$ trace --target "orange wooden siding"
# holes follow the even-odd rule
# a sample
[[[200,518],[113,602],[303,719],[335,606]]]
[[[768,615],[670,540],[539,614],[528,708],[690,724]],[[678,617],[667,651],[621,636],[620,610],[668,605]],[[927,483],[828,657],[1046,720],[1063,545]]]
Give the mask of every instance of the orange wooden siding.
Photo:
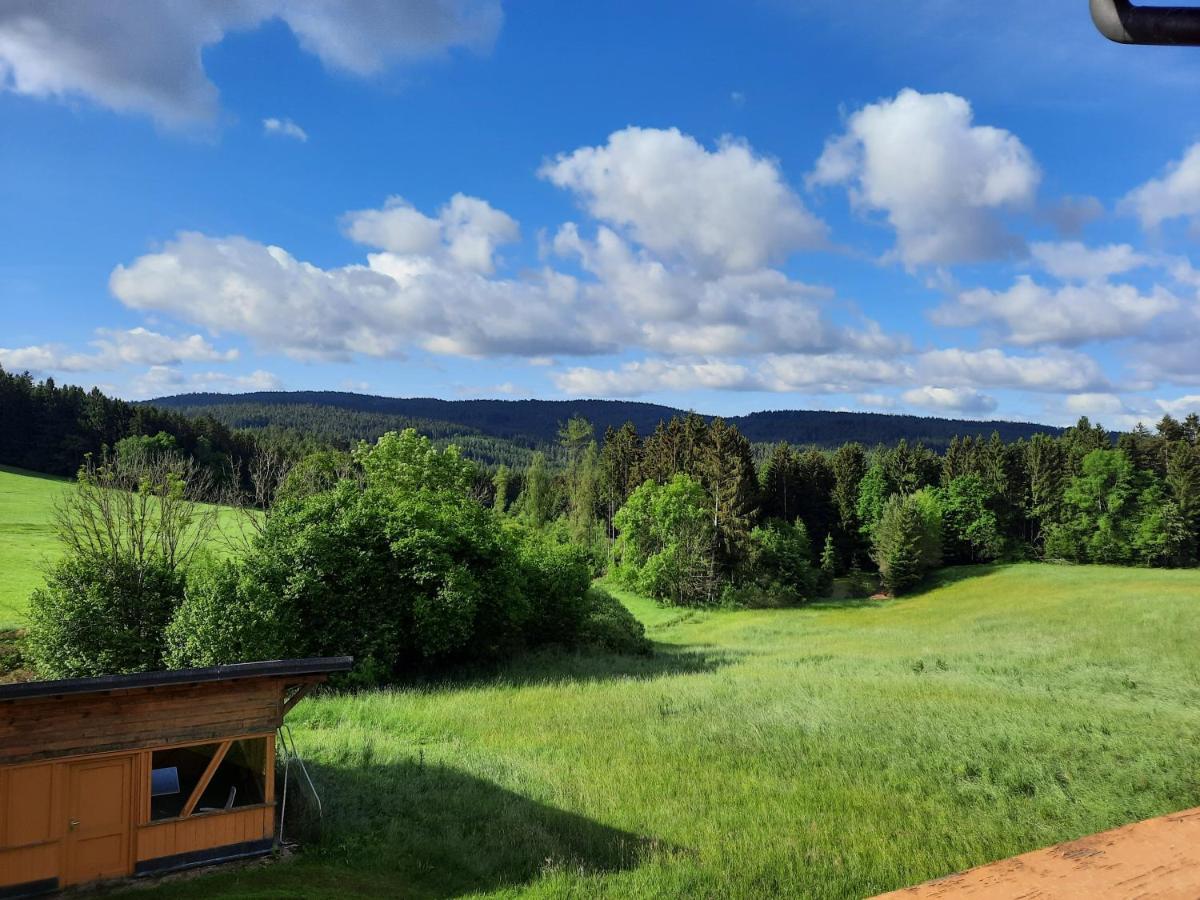
[[[137,830],[137,862],[202,850],[273,838],[275,807],[263,805],[225,812],[195,815],[189,818],[140,826]]]
[[[161,822],[151,822],[149,783],[153,751],[168,747],[155,747],[133,753],[104,753],[47,762],[0,767],[0,888],[56,878],[64,885],[132,873],[137,863],[233,845],[272,839],[275,833],[274,774],[274,733],[226,736],[226,740],[255,740],[264,742],[265,803],[247,807],[201,813]]]

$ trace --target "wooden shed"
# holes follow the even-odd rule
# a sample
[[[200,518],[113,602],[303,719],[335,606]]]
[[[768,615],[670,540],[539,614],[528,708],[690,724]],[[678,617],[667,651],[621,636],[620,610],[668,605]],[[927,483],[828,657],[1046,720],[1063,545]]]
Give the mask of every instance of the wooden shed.
[[[0,898],[23,896],[97,880],[154,872],[270,852],[276,838],[275,735],[288,711],[312,685],[351,667],[349,657],[264,662],[118,676],[0,685]]]

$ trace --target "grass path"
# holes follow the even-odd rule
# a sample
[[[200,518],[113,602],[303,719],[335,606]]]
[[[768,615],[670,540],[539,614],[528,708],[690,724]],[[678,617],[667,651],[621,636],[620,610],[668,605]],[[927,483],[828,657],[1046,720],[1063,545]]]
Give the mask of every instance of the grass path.
[[[293,725],[327,806],[321,835],[296,862],[222,874],[157,889],[163,897],[760,896],[860,897],[1200,803],[1200,573],[1030,565],[944,572],[943,586],[891,603],[846,602],[793,610],[685,613],[624,595],[660,646],[652,660],[575,656],[528,658],[483,681],[308,699],[293,713]]]

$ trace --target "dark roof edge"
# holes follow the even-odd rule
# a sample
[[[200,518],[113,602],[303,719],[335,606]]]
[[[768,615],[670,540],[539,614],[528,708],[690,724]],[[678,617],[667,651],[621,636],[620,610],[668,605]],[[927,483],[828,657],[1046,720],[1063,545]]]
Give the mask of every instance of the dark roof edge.
[[[194,669],[183,669],[110,676],[16,683],[0,686],[0,702],[12,700],[178,685],[224,681],[236,679],[318,675],[348,671],[354,662],[351,656],[249,662]]]

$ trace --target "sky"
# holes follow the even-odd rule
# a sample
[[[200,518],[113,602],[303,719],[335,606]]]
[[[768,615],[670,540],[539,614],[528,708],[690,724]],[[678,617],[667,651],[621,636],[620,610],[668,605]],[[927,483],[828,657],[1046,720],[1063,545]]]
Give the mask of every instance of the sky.
[[[641,399],[718,415],[787,408],[844,409],[1067,424],[1085,414],[1115,429],[1200,409],[1200,50],[1111,45],[1094,30],[1083,0],[1009,0],[1005,3],[767,0],[569,4],[536,0],[124,0],[119,5],[58,0],[0,0],[0,366],[137,399],[194,391],[345,390],[392,396]]]

